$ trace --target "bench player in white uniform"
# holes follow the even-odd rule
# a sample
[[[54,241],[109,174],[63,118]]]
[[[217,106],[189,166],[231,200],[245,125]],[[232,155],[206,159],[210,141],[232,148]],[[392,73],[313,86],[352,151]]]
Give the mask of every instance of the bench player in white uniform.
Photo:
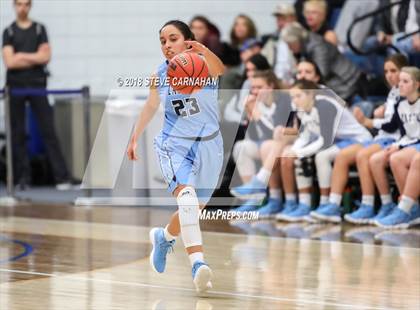
[[[279,83],[273,71],[268,71],[257,72],[252,80],[251,94],[246,103],[246,108],[248,116],[249,124],[245,140],[236,142],[233,153],[239,173],[244,181],[243,185],[235,187],[231,189],[231,194],[237,197],[247,200],[244,204],[234,210],[237,212],[254,211],[258,208],[259,218],[269,218],[282,210],[282,200],[279,180],[280,176],[277,174],[272,174],[273,167],[278,165],[276,158],[280,157],[281,151],[288,141],[274,139],[275,132],[282,128],[292,126],[293,115],[295,115],[294,108],[291,104],[288,94],[279,90]],[[260,200],[266,196],[267,183],[269,186],[269,196],[264,205],[259,209]],[[256,173],[255,159],[261,159],[263,165],[260,170]]]
[[[350,167],[356,163],[360,182],[362,194],[362,199],[359,208],[353,212],[344,216],[347,221],[358,224],[367,224],[375,218],[386,216],[395,205],[386,197],[380,197],[383,201],[383,206],[376,215],[374,205],[374,197],[375,191],[373,178],[370,172],[369,165],[369,158],[374,154],[384,149],[396,141],[400,136],[399,131],[389,132],[380,129],[382,124],[389,122],[394,112],[394,109],[399,97],[399,91],[398,86],[400,69],[408,63],[406,57],[397,53],[385,60],[384,67],[385,78],[391,89],[384,105],[377,109],[374,113],[379,116],[371,119],[365,117],[359,108],[355,108],[353,112],[359,122],[367,128],[375,128],[379,129],[378,133],[374,139],[363,144],[359,143],[351,145],[340,152],[335,159],[332,177],[332,184],[329,202],[340,206],[344,190],[347,183]]]
[[[166,255],[173,245],[177,236],[181,235],[192,266],[192,275],[194,284],[198,292],[203,292],[211,287],[212,272],[204,260],[201,233],[199,225],[199,210],[205,206],[217,184],[223,161],[223,142],[219,130],[218,85],[207,85],[202,89],[189,95],[180,94],[174,91],[170,86],[163,83],[167,75],[167,68],[169,60],[180,53],[188,51],[200,53],[208,65],[210,76],[217,77],[224,73],[224,65],[218,57],[202,44],[194,41],[194,35],[186,24],[177,20],[173,20],[166,23],[159,31],[162,52],[166,59],[153,77],[158,79],[156,84],[151,86],[149,97],[136,123],[134,132],[127,150],[128,157],[132,160],[137,160],[136,149],[138,139],[157,110],[161,101],[164,105],[165,117],[162,131],[155,139],[155,146],[163,176],[168,184],[168,189],[177,200],[178,211],[172,215],[168,225],[164,228],[153,228],[150,233],[150,237],[153,247],[150,257],[150,263],[156,272],[163,273],[166,265]]]
[[[386,149],[372,156],[370,160],[370,166],[377,188],[381,195],[389,195],[390,193],[386,167],[388,166],[390,157],[395,153],[402,149],[409,148],[420,150],[420,100],[419,96],[420,88],[420,69],[416,67],[403,67],[400,74],[399,88],[401,97],[400,101],[396,105],[394,114],[390,122],[383,124],[381,128],[386,131],[391,131],[399,129],[402,138]],[[398,207],[393,209],[391,213],[385,217],[375,221],[375,224],[384,228],[404,228],[418,223],[420,216],[420,209],[418,204],[413,199],[409,199],[403,195],[404,201],[411,201],[401,205],[401,201]]]
[[[339,205],[331,201],[330,197],[331,179],[333,167],[333,163],[340,151],[352,145],[364,143],[372,139],[370,132],[358,122],[350,111],[346,108],[336,99],[332,96],[319,95],[318,98],[328,102],[336,108],[336,112],[334,121],[335,125],[334,139],[334,144],[316,154],[315,159],[319,187],[321,196],[318,208],[310,213],[311,217],[321,220],[336,222],[341,222],[341,210]],[[327,93],[332,92],[329,90],[323,90]]]

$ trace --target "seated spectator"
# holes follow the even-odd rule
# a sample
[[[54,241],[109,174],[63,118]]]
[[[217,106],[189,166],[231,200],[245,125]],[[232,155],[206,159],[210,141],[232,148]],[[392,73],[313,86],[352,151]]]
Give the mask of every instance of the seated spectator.
[[[317,83],[319,88],[326,87],[322,85],[323,83],[322,75],[320,71],[318,66],[313,62],[312,61],[307,59],[304,59],[299,62],[297,66],[296,79],[299,80],[305,80]]]
[[[258,190],[250,195],[253,199],[248,200],[244,205],[237,209],[237,211],[249,211],[257,207],[257,196],[265,196],[265,185],[270,177],[272,169],[261,169],[257,177],[255,161],[260,159],[264,162],[273,150],[281,146],[275,144],[273,137],[276,130],[288,124],[289,115],[292,111],[290,100],[286,94],[275,91],[280,89],[280,84],[272,70],[256,72],[251,81],[251,95],[247,97],[245,107],[247,115],[248,129],[245,139],[236,143],[233,150],[233,155],[237,164],[238,171],[245,185],[230,190],[233,195],[244,198],[248,198],[246,193],[245,193],[250,181],[259,185],[262,183],[262,188],[253,188]],[[270,192],[270,198],[264,206],[259,211],[260,218],[266,217],[281,210],[281,193],[278,186],[274,186]],[[258,178],[263,178],[264,181],[260,182]]]
[[[242,62],[242,64],[245,64],[248,59],[254,55],[258,54],[261,52],[262,42],[254,38],[250,38],[252,39],[247,39],[240,48],[240,58]]]
[[[223,43],[223,51],[221,59],[228,69],[223,76],[221,76],[219,85],[221,89],[227,89],[231,90],[238,89],[241,87],[243,75],[243,62],[241,62],[240,51],[239,51],[246,41],[251,39],[255,39],[257,35],[257,31],[254,22],[248,16],[240,14],[236,18],[230,34],[231,40],[230,44],[226,43]],[[257,50],[254,54],[259,53]],[[251,56],[250,54],[244,58]],[[228,101],[231,98],[227,98]]]
[[[254,55],[259,54],[261,50],[261,42],[254,38],[250,38],[252,39],[247,39],[244,43],[240,48],[240,61],[241,59],[240,65],[236,67],[229,70],[222,76],[219,84],[221,89],[232,90],[236,90],[240,89],[242,84],[245,70],[245,64],[249,58]],[[230,100],[230,97],[224,98],[223,102]]]
[[[216,26],[212,23],[205,17],[200,15],[197,15],[191,20],[190,25],[191,30],[194,34],[196,40],[203,44],[219,57],[221,57],[223,51],[223,47],[220,38],[220,32]]]
[[[343,7],[344,3],[351,1],[364,2],[370,0],[362,0],[364,1],[356,0],[327,0],[328,4],[327,9],[326,19],[328,22],[331,18],[333,14],[334,9],[340,8]],[[304,15],[304,4],[309,0],[295,0],[294,3],[294,7],[297,14],[296,13],[297,20],[300,24],[306,28],[307,27],[306,22]]]
[[[255,74],[256,71],[261,71],[270,70],[271,68],[267,60],[263,55],[259,54],[255,54],[248,59],[245,63],[245,70],[244,77],[242,82],[241,89],[231,99],[227,104],[224,110],[224,120],[229,122],[233,122],[237,124],[242,121],[243,107],[244,109],[243,103],[248,95],[251,88],[251,80]]]
[[[417,33],[404,39],[398,40],[405,35],[416,31],[420,29],[420,1],[412,0],[403,2],[401,5],[393,6],[397,9],[386,10],[379,15],[375,34],[367,39],[364,45],[364,49],[370,51],[394,52],[396,51],[392,49],[387,49],[388,46],[393,45],[402,53],[406,55],[415,53],[420,51],[420,33]],[[392,0],[381,1],[381,5],[386,7]]]
[[[321,73],[324,78],[325,84],[335,92],[342,98],[348,102],[350,102],[356,94],[361,94],[364,98],[364,92],[362,85],[365,77],[359,69],[348,59],[338,51],[337,47],[329,43],[321,36],[315,33],[308,31],[295,21],[285,27],[282,32],[282,37],[297,58],[308,58],[314,61],[319,68]]]
[[[304,3],[304,16],[306,21],[307,29],[324,37],[325,40],[333,45],[337,45],[337,36],[333,30],[328,26],[327,15],[327,11],[328,5],[325,0],[309,0]]]
[[[276,31],[272,34],[262,36],[263,47],[262,54],[266,57],[270,64],[274,69],[276,76],[283,81],[284,84],[290,85],[293,83],[294,69],[296,63],[292,53],[285,42],[281,39],[280,34],[285,25],[296,20],[294,7],[290,4],[280,4],[273,13],[273,15],[276,19],[277,25]]]
[[[240,64],[239,50],[246,40],[257,37],[257,30],[255,25],[252,19],[246,15],[241,14],[236,17],[233,25],[230,32],[230,43],[223,43],[223,49],[224,49],[222,54],[221,59],[225,65],[232,66],[236,66]]]

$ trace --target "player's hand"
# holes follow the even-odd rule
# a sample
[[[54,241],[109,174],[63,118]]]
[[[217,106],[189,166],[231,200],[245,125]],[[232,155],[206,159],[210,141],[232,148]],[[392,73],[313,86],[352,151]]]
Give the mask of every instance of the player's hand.
[[[260,120],[262,115],[260,110],[258,106],[256,105],[255,105],[251,112],[251,120],[256,121]]]
[[[131,160],[138,160],[138,157],[136,153],[137,143],[137,141],[133,139],[130,139],[130,142],[127,148],[127,155],[130,161]]]
[[[255,109],[256,103],[256,96],[252,94],[249,94],[246,99],[244,103],[245,110],[249,119],[252,119],[253,110]]]
[[[399,150],[399,146],[395,144],[394,144],[390,146],[387,150],[389,153],[393,153]]]
[[[276,140],[281,140],[284,136],[286,131],[286,127],[281,126],[277,126],[274,130],[273,135],[273,139]]]
[[[390,146],[386,149],[385,150],[385,160],[388,161],[391,155],[392,154],[398,151],[399,150],[399,146],[395,144],[394,144]]]
[[[366,118],[363,112],[359,107],[355,107],[353,110],[353,114],[359,123],[364,124],[365,118]]]
[[[373,114],[374,118],[384,118],[385,111],[385,107],[386,106],[382,105],[380,106],[374,110]]]
[[[187,52],[194,52],[205,55],[208,50],[208,48],[203,44],[197,41],[188,40],[184,42],[190,47],[187,50]]]

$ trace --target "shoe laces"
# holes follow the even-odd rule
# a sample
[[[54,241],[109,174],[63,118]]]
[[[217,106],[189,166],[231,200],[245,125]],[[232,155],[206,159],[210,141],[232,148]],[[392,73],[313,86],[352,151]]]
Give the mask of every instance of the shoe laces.
[[[175,240],[167,241],[166,240],[162,242],[161,241],[160,246],[161,250],[166,251],[168,252],[166,253],[170,253],[174,252],[173,246],[175,242]]]

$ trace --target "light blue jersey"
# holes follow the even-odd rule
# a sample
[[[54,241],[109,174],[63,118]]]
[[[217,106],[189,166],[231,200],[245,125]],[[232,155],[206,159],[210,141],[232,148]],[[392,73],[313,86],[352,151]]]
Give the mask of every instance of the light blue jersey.
[[[219,83],[208,85],[197,91],[192,94],[181,94],[176,92],[168,85],[161,81],[166,81],[168,62],[166,61],[159,66],[157,73],[159,80],[158,90],[161,101],[164,104],[165,116],[163,128],[163,133],[168,135],[180,137],[190,137],[190,138],[210,136],[219,130],[218,84]]]
[[[219,129],[218,83],[206,86],[202,89],[190,95],[176,93],[170,86],[161,82],[166,80],[168,63],[164,62],[158,69],[157,73],[159,80],[158,91],[165,110],[165,117],[162,132],[154,139],[154,144],[162,174],[168,186],[168,191],[172,193],[180,185],[189,185],[195,188],[200,204],[207,204],[218,182],[223,163],[223,141]]]

